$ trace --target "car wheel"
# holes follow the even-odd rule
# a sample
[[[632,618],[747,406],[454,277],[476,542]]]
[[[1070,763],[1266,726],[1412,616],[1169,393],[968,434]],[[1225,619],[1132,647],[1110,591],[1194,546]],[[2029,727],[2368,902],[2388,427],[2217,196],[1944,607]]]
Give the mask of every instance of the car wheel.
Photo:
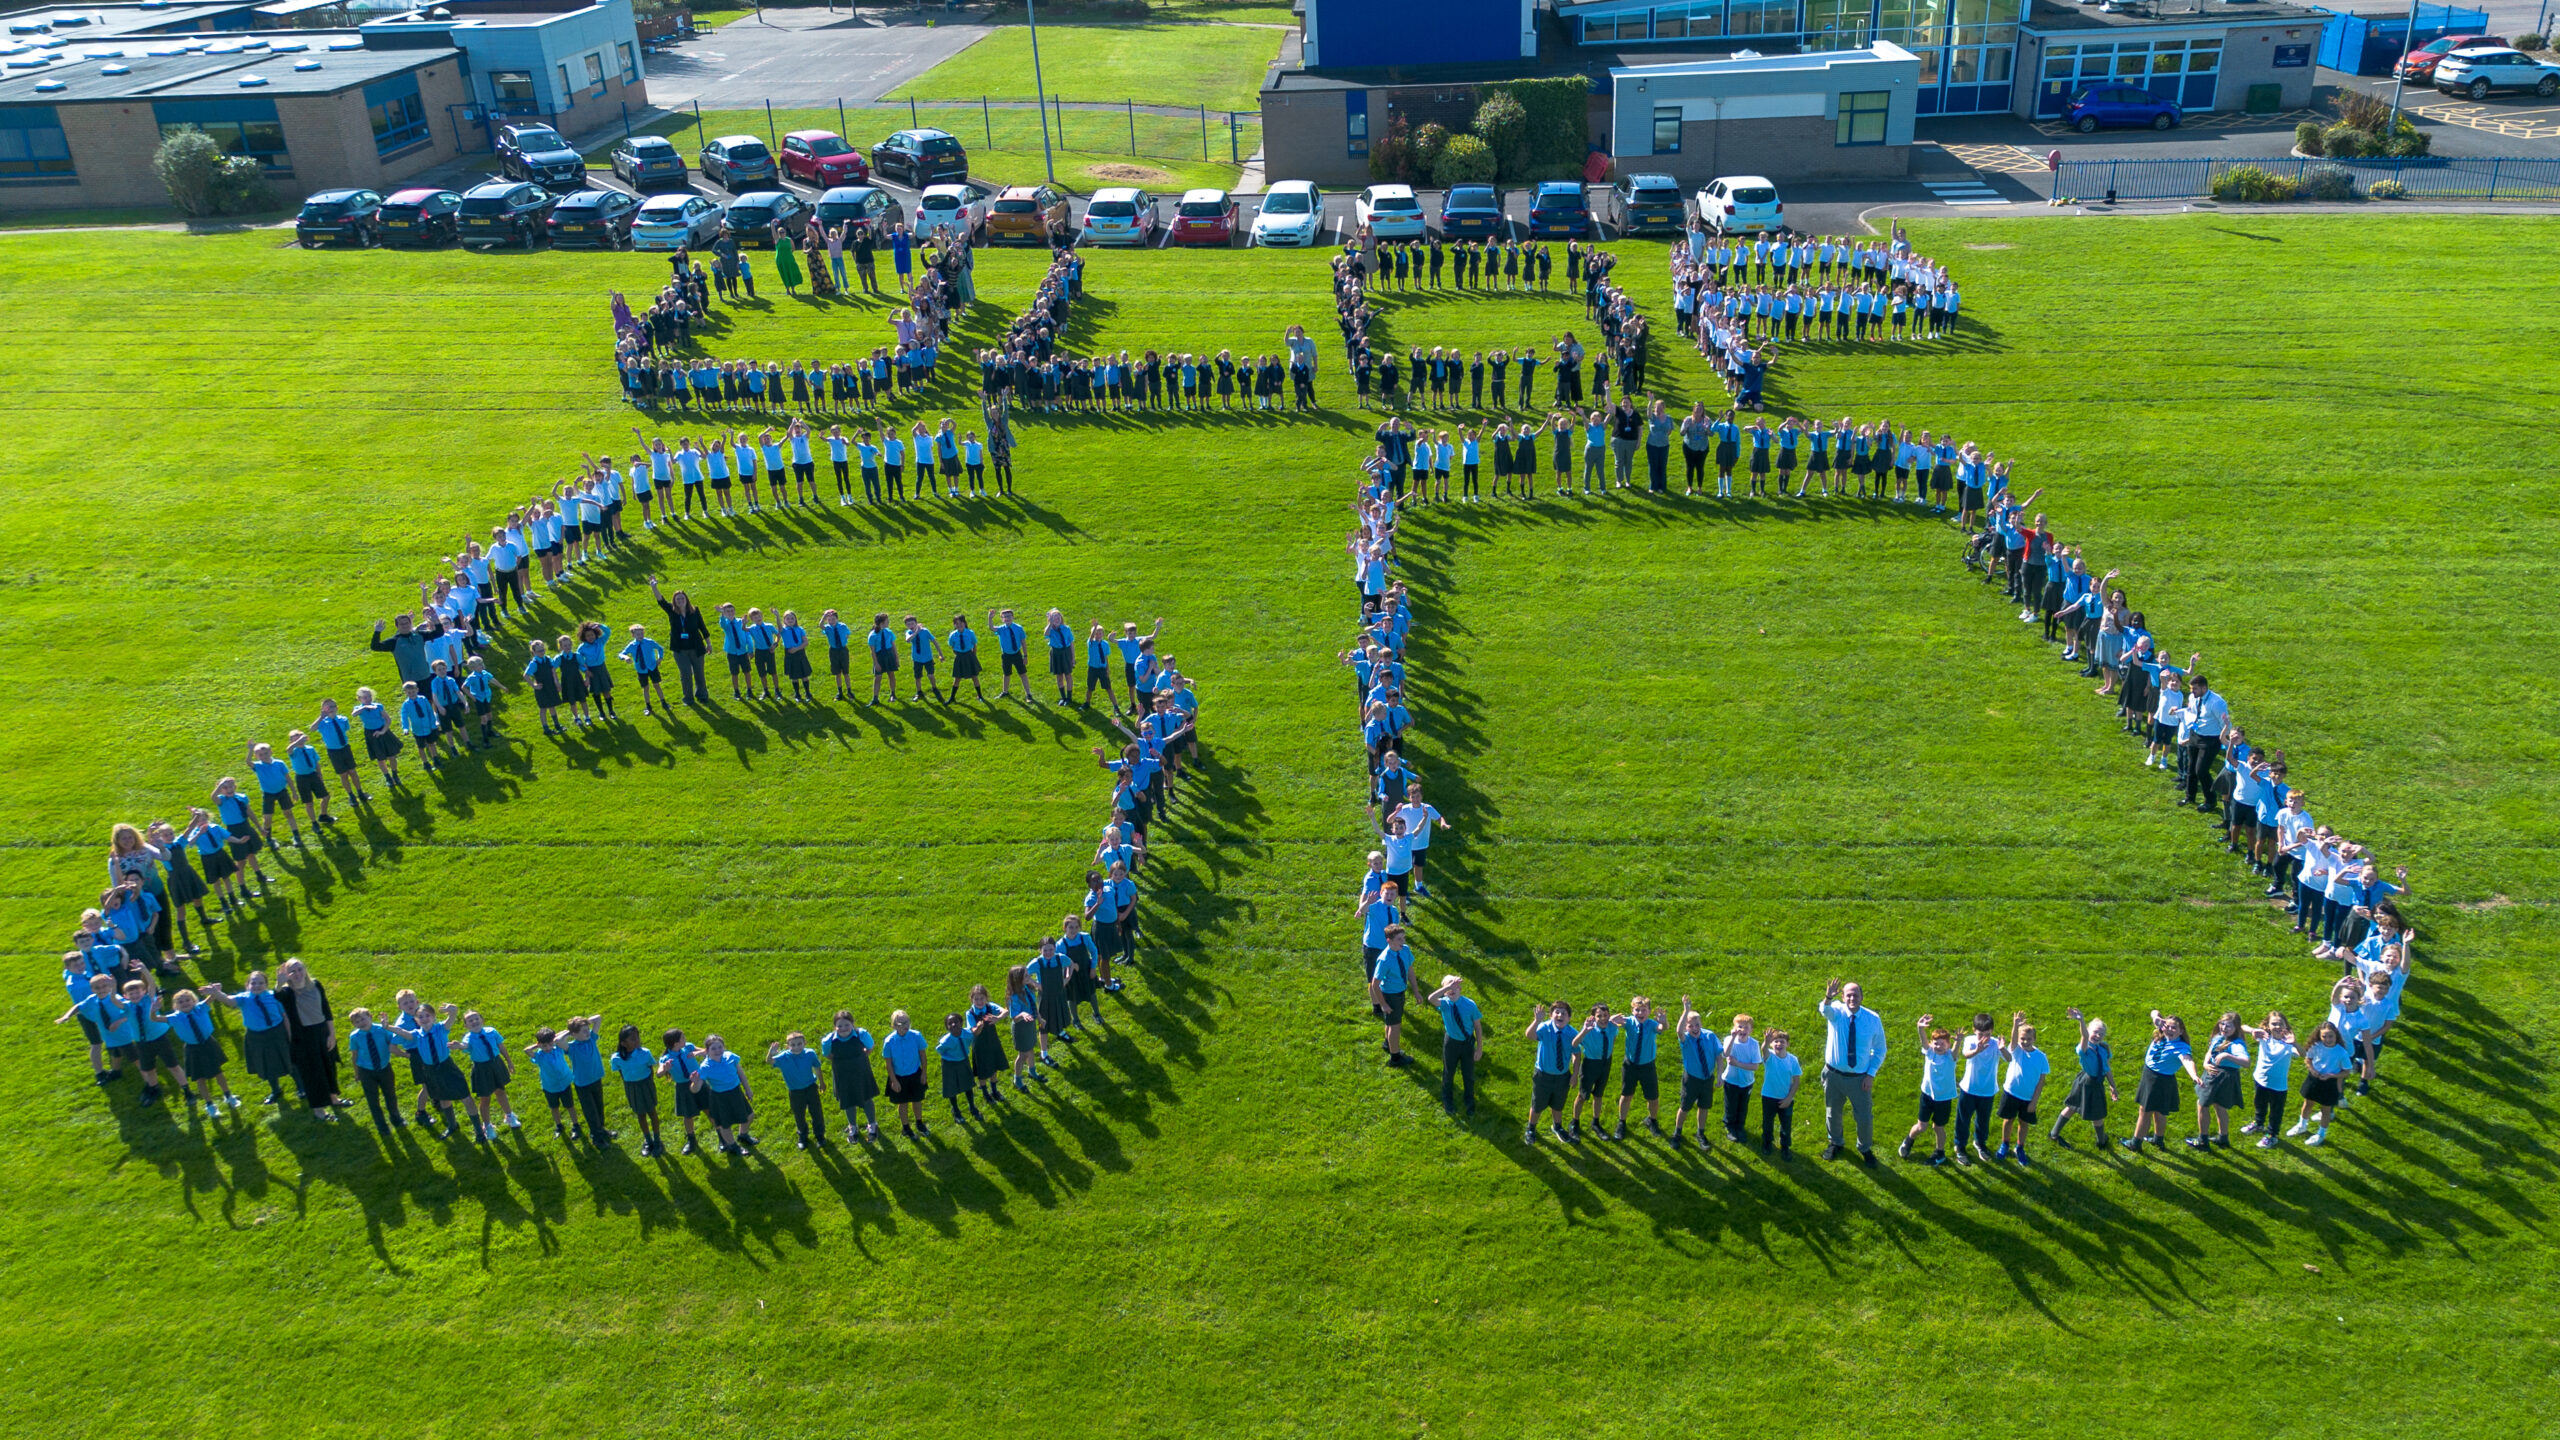
[[[2537,85],[2535,91],[2538,97],[2549,98],[2560,93],[2560,77],[2546,74]]]
[[[517,227],[520,247],[528,252],[535,248],[535,236],[531,226],[521,224]]]
[[[2165,131],[2173,127],[2176,123],[2176,118],[2166,112],[2155,116],[2152,126],[2156,131]]]
[[[2098,129],[2098,124],[2094,117],[2084,116],[2076,120],[2074,128],[2080,133],[2086,134],[2093,133]]]
[[[2491,95],[2491,85],[2484,79],[2474,79],[2468,86],[2466,92],[2469,98],[2475,101],[2485,101]]]

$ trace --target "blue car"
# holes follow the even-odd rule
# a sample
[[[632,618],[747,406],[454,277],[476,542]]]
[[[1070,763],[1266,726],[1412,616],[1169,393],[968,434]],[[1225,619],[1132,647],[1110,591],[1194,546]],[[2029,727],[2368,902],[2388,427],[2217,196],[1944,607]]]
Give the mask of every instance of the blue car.
[[[1451,187],[1444,197],[1440,227],[1444,236],[1451,238],[1497,236],[1505,232],[1505,222],[1500,195],[1491,185],[1463,184]]]
[[[1591,235],[1592,219],[1584,187],[1574,181],[1548,181],[1537,184],[1528,215],[1528,233],[1531,238],[1587,238]]]
[[[2125,85],[2103,85],[2090,88],[2072,97],[2064,116],[2079,133],[2091,133],[2102,127],[2146,127],[2163,131],[2176,127],[2182,115],[2177,104],[2159,99],[2147,90]]]

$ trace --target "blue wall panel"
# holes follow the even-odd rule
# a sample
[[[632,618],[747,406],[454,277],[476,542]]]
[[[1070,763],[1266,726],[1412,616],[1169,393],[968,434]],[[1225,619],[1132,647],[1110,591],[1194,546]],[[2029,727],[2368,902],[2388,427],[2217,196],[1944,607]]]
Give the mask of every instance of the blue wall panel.
[[[1308,0],[1315,19],[1321,66],[1331,68],[1423,65],[1518,59],[1521,22],[1519,0]]]

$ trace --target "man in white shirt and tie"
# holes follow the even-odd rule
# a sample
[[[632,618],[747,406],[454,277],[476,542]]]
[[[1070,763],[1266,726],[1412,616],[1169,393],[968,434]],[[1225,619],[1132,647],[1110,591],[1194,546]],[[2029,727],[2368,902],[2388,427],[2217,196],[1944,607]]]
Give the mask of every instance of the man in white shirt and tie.
[[[1854,1113],[1861,1162],[1872,1165],[1873,1085],[1887,1052],[1882,1016],[1862,1006],[1863,993],[1860,984],[1829,981],[1819,1011],[1826,1025],[1823,1078],[1827,1143],[1822,1159],[1837,1160],[1844,1144],[1842,1116],[1844,1105]]]

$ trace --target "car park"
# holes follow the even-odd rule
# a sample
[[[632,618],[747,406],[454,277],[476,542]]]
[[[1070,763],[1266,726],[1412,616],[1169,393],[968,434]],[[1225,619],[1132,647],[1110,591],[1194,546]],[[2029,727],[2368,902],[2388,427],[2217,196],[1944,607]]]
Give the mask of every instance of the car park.
[[[2064,119],[2081,133],[2091,133],[2103,127],[2146,127],[2163,131],[2176,127],[2180,121],[2180,106],[2160,99],[2147,89],[2126,85],[2095,85],[2072,96],[2064,112]]]
[[[1382,239],[1423,238],[1429,229],[1423,207],[1411,187],[1399,184],[1378,184],[1365,188],[1355,200],[1355,224],[1366,227],[1371,235]]]
[[[1540,182],[1534,190],[1528,215],[1527,232],[1531,238],[1586,238],[1591,234],[1592,222],[1587,193],[1581,184],[1568,181]]]
[[[1247,238],[1248,246],[1304,247],[1314,245],[1323,231],[1323,193],[1311,182],[1290,179],[1270,186],[1260,198]]]
[[[1623,179],[1611,189],[1611,222],[1621,235],[1652,233],[1677,233],[1686,226],[1687,204],[1676,178],[1660,174],[1635,174]]]
[[[963,182],[969,177],[968,155],[957,138],[942,130],[925,128],[895,131],[872,148],[870,162],[873,172],[883,178],[899,178],[915,189],[946,182]]]
[[[1143,247],[1153,242],[1158,229],[1157,200],[1145,190],[1129,187],[1112,187],[1098,190],[1086,204],[1081,242],[1099,245],[1119,244]]]
[[[1507,233],[1508,225],[1500,192],[1491,184],[1463,184],[1450,187],[1442,200],[1440,229],[1443,235],[1453,239],[1497,237]]]
[[[467,248],[490,248],[512,244],[531,250],[547,232],[548,215],[559,198],[539,184],[518,181],[498,180],[477,185],[464,194],[459,210],[462,244]]]
[[[363,189],[333,189],[316,192],[306,199],[295,220],[296,241],[308,249],[331,243],[369,246],[378,243],[383,236],[380,213],[382,199],[378,193]]]
[[[613,174],[637,190],[666,185],[686,185],[690,175],[687,163],[672,142],[661,136],[640,135],[627,138],[614,146],[609,157]]]
[[[1718,234],[1774,232],[1785,228],[1783,203],[1775,186],[1763,176],[1747,175],[1715,178],[1695,193],[1697,214],[1708,229]]]
[[[2465,48],[2506,47],[2509,43],[2506,38],[2492,35],[2448,35],[2429,42],[2403,55],[2396,65],[2394,73],[2401,79],[2421,83],[2431,83],[2438,64],[2448,54]]]
[[[741,245],[774,246],[777,234],[789,234],[795,241],[801,238],[813,214],[811,206],[791,191],[761,190],[739,195],[727,208],[724,224]]]
[[[1189,245],[1200,244],[1229,245],[1237,232],[1239,204],[1227,191],[1211,188],[1199,188],[1186,191],[1175,204],[1173,217],[1168,234],[1168,243]]]
[[[495,145],[501,175],[543,185],[557,192],[586,188],[588,181],[584,157],[550,126],[535,124],[504,127]]]
[[[821,195],[814,206],[814,213],[819,222],[830,227],[849,221],[878,230],[905,222],[903,207],[893,195],[875,185],[830,188]]]
[[[823,189],[839,185],[863,182],[870,178],[871,169],[864,156],[840,135],[826,130],[803,130],[783,136],[780,163],[785,174]]]
[[[450,243],[460,237],[459,212],[463,197],[456,191],[427,187],[398,190],[382,201],[380,212],[384,244],[396,247],[432,247]]]
[[[557,247],[628,248],[633,240],[633,222],[641,202],[635,195],[616,189],[594,188],[563,196],[552,209],[547,222],[550,241]]]
[[[2497,47],[2459,50],[2448,54],[2435,68],[2433,80],[2436,89],[2449,95],[2460,95],[2479,102],[2500,91],[2528,91],[2545,98],[2560,94],[2560,65],[2543,62],[2517,49]]]
[[[1011,239],[1027,243],[1058,245],[1068,239],[1071,207],[1064,193],[1046,185],[1009,187],[1000,192],[990,207],[986,228],[989,244]]]
[[[919,196],[913,228],[916,234],[929,236],[941,231],[971,238],[973,242],[982,230],[985,217],[984,206],[966,184],[942,184],[926,188]]]
[[[704,178],[734,192],[742,193],[758,182],[776,182],[778,174],[770,151],[764,141],[751,136],[728,136],[705,142],[700,149],[699,166]]]
[[[629,226],[633,245],[638,250],[669,251],[707,246],[717,239],[725,220],[718,204],[697,193],[655,195],[640,203]]]

